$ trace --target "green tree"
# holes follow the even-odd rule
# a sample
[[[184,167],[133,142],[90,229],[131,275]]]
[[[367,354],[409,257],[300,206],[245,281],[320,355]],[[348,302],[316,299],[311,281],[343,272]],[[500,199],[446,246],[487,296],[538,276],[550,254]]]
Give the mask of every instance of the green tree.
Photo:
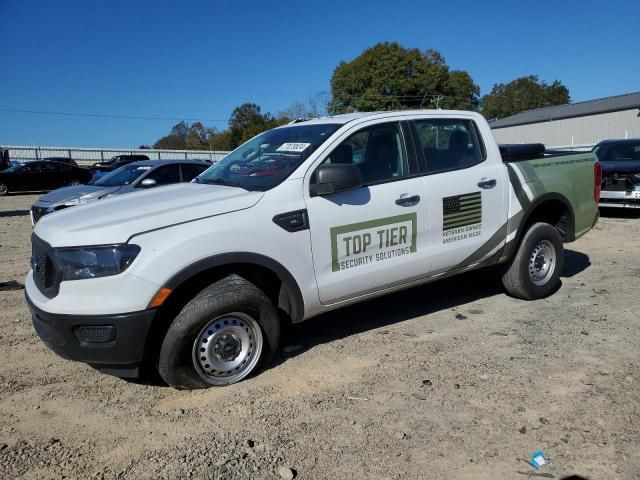
[[[188,127],[186,138],[186,148],[194,150],[204,150],[209,149],[209,138],[213,131],[207,128],[200,122],[195,122]]]
[[[468,72],[459,70],[449,72],[448,80],[444,88],[444,93],[442,102],[439,108],[477,111],[479,106],[479,98],[480,90],[479,86],[475,84]]]
[[[171,132],[154,143],[154,148],[159,149],[185,149],[187,145],[187,139],[189,128],[188,123],[182,121],[172,127]]]
[[[290,121],[284,118],[280,119],[274,117],[269,113],[262,114],[261,109],[257,104],[251,103],[246,103],[239,106],[234,109],[229,120],[229,125],[230,143],[234,148],[262,132]]]
[[[238,146],[233,143],[231,138],[231,134],[228,129],[221,132],[215,132],[211,134],[209,139],[210,143],[209,146],[211,150],[218,151],[228,151],[232,150]]]
[[[190,125],[182,121],[172,127],[171,132],[154,143],[154,148],[163,149],[185,149],[208,150],[232,150],[254,136],[264,131],[291,121],[287,118],[275,118],[269,113],[262,114],[259,106],[253,103],[246,103],[234,108],[229,120],[229,126],[226,130],[219,132],[212,128],[208,128],[200,122],[196,122]]]
[[[499,119],[532,109],[557,105],[568,104],[570,100],[569,89],[556,79],[551,85],[539,80],[537,74],[516,79],[506,84],[499,83],[494,85],[490,94],[485,95],[481,101],[481,110],[486,119]]]
[[[333,73],[331,81],[332,100],[329,105],[330,113],[343,113],[353,111],[367,111],[421,108],[476,108],[478,103],[479,89],[467,72],[461,71],[450,72],[444,58],[438,51],[430,49],[423,52],[417,49],[408,49],[395,42],[377,43],[350,62],[341,62]]]

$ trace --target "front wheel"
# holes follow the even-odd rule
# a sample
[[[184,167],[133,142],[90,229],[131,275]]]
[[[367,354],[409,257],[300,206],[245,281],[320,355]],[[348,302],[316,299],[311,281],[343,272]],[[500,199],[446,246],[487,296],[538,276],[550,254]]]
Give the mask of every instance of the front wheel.
[[[77,179],[72,179],[66,184],[69,186],[77,186],[81,184],[79,180]]]
[[[158,366],[159,374],[170,386],[180,389],[192,389],[233,384],[256,372],[267,363],[277,348],[280,332],[278,313],[269,298],[253,284],[235,274],[213,284],[201,292],[185,306],[171,324],[162,344]]]
[[[0,196],[4,196],[8,194],[9,190],[8,185],[4,184],[5,183],[0,183]]]
[[[508,293],[515,297],[527,300],[533,300],[546,297],[553,293],[558,288],[564,264],[564,249],[562,239],[557,229],[546,223],[534,223],[527,231],[514,257],[502,277],[502,282]]]

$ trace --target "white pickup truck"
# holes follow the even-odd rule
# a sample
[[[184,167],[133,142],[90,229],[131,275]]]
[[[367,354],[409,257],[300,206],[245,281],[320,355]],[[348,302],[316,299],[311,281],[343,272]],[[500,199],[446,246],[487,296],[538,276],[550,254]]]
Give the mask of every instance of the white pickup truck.
[[[124,377],[138,376],[143,361],[155,366],[168,385],[186,389],[232,384],[259,370],[277,349],[282,322],[299,322],[332,309],[483,266],[502,264],[502,280],[508,293],[531,301],[554,293],[563,267],[563,244],[584,235],[598,220],[597,204],[601,180],[599,164],[592,153],[546,157],[543,146],[497,146],[487,123],[478,113],[456,111],[422,110],[342,115],[296,123],[264,132],[235,150],[191,182],[111,199],[47,215],[36,225],[32,239],[32,269],[26,278],[26,295],[37,333],[50,348],[65,358],[86,362],[105,372]]]

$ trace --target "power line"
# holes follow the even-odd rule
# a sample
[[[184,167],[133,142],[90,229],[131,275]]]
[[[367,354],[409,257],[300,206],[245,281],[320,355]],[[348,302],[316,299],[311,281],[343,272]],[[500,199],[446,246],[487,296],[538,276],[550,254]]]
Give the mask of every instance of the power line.
[[[0,112],[19,113],[46,115],[68,116],[75,117],[89,117],[100,118],[123,119],[146,120],[179,121],[191,121],[214,122],[226,122],[228,120],[199,118],[177,117],[167,117],[145,116],[128,115],[108,114],[86,113],[58,112],[5,108],[0,108]]]
[[[98,113],[46,111],[10,108],[0,107],[0,112],[17,113],[57,116],[97,118],[162,121],[197,121],[215,123],[226,123],[229,119],[211,119],[195,117],[170,117],[148,116],[116,114],[106,114]],[[334,98],[342,100],[347,99],[354,100],[360,98],[375,98],[418,103],[422,106],[429,97],[430,103],[438,105],[444,98],[468,101],[471,98],[450,95],[434,94],[426,93],[422,95],[406,95],[384,94],[368,93],[357,95],[348,93],[343,91],[335,93]]]

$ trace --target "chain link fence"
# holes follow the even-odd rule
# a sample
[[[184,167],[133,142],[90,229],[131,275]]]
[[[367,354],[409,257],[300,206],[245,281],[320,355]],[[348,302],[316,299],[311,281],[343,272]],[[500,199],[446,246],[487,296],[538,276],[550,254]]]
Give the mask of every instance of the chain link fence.
[[[214,163],[225,157],[230,152],[226,151],[173,150],[143,149],[128,149],[65,147],[31,146],[0,146],[0,150],[6,148],[9,152],[9,159],[21,162],[28,162],[53,157],[61,157],[70,158],[80,165],[85,166],[108,160],[114,156],[132,154],[145,155],[152,160],[202,160]]]

